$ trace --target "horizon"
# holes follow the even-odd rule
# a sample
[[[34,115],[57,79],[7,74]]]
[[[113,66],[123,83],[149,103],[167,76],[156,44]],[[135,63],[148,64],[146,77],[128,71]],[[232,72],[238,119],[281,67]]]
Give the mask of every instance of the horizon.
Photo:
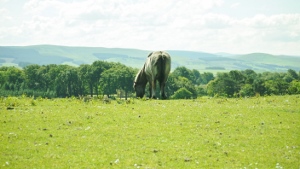
[[[0,46],[33,46],[43,44],[48,44],[58,46],[85,47],[126,48],[152,51],[157,50],[177,50],[213,53],[245,54],[254,53],[264,53],[276,55],[300,56],[300,11],[300,2],[293,0],[279,0],[275,1],[269,0],[262,1],[214,0],[209,1],[201,0],[174,1],[168,0],[162,2],[158,0],[149,1],[141,0],[125,0],[121,2],[117,0],[107,1],[85,0],[47,0],[43,1],[33,0],[0,0],[0,35]]]

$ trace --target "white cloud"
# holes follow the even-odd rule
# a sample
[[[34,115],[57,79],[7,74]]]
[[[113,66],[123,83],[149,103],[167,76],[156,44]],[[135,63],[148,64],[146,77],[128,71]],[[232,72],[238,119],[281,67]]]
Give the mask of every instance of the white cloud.
[[[230,8],[234,9],[239,7],[240,5],[240,3],[234,3],[232,4],[231,4]]]
[[[8,10],[4,8],[1,8],[0,11],[1,16],[2,16],[8,13]]]
[[[210,52],[218,52],[222,51],[236,53],[259,52],[281,53],[286,52],[300,55],[300,49],[294,47],[300,40],[300,14],[281,14],[271,15],[253,14],[251,17],[239,19],[231,17],[225,13],[221,13],[211,12],[216,8],[222,8],[226,2],[222,0],[182,0],[178,1],[172,0],[122,0],[124,1],[114,0],[107,1],[101,0],[64,1],[56,0],[30,0],[25,3],[20,11],[20,16],[15,16],[10,14],[8,9],[4,8],[0,9],[1,16],[0,21],[1,25],[0,30],[0,45],[56,44],[61,45],[84,46],[125,47],[155,50],[156,49],[163,49],[198,50]],[[232,3],[227,5],[230,9],[243,7],[238,3]],[[286,46],[282,50],[279,46]]]
[[[234,21],[235,20],[225,15],[209,13],[209,14],[204,15],[203,19],[204,23],[204,25],[206,28],[217,29],[221,29],[226,28],[232,26],[232,25]]]
[[[240,22],[241,25],[245,25],[247,27],[256,31],[258,36],[261,36],[261,40],[265,40],[267,42],[271,43],[275,41],[285,42],[290,41],[296,41],[300,42],[300,14],[281,14],[279,15],[268,16],[262,15],[256,15],[256,16],[252,18],[248,18],[241,21]]]

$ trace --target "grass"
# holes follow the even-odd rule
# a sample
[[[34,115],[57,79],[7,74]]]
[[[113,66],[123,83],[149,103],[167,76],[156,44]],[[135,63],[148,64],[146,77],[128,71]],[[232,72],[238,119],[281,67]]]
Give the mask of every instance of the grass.
[[[200,98],[196,100],[149,100],[145,101],[134,99],[129,102],[121,101],[113,101],[108,105],[99,100],[93,100],[87,103],[74,98],[62,99],[34,99],[25,97],[13,98],[1,98],[0,103],[0,168],[300,168],[300,120],[299,95],[295,96],[277,96],[237,99],[207,98]]]

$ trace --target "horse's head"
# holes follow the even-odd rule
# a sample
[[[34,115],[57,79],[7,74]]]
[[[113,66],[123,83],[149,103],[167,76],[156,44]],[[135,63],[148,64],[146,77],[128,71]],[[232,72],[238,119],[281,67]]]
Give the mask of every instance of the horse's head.
[[[136,97],[143,98],[145,94],[145,85],[137,83],[138,82],[134,82],[134,86],[133,86],[136,93]]]
[[[134,80],[134,84],[133,86],[136,93],[136,97],[141,98],[143,98],[145,94],[145,89],[147,82],[146,74],[145,74],[144,70],[145,64],[144,66],[137,74]]]

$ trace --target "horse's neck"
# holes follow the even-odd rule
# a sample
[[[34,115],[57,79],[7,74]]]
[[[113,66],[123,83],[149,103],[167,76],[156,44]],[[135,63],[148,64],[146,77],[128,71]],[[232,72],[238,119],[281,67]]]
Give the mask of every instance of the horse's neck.
[[[145,68],[141,69],[138,75],[137,82],[137,83],[145,85],[147,84],[147,79],[146,74],[144,69]]]

